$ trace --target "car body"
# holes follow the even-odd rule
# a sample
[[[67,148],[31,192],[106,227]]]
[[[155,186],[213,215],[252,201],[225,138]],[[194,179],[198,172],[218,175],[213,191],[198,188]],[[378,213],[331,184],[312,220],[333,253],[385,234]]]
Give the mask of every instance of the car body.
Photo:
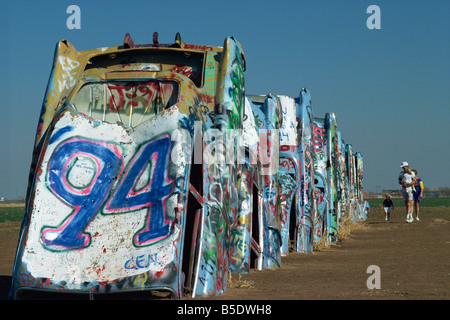
[[[223,47],[186,44],[177,33],[174,44],[159,44],[156,32],[152,44],[138,45],[126,34],[123,45],[83,51],[77,51],[72,44],[64,40],[57,43],[54,61],[38,125],[28,188],[26,208],[16,255],[10,298],[25,298],[30,293],[46,292],[94,294],[159,290],[169,291],[177,299],[186,292],[196,295],[218,294],[227,289],[229,230],[237,204],[237,162],[203,161],[210,154],[205,151],[213,143],[210,131],[239,128],[243,112],[245,58],[240,44],[232,37],[225,39]],[[234,142],[223,154],[237,153]]]

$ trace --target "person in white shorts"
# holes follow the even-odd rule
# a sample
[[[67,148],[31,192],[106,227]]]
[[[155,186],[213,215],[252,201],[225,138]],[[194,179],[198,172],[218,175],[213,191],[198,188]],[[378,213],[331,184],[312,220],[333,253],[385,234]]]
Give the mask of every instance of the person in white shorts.
[[[413,191],[412,187],[416,182],[414,173],[409,169],[409,164],[406,162],[402,162],[400,168],[401,166],[403,170],[400,174],[398,179],[400,184],[402,185],[402,193],[406,208],[407,214],[406,218],[406,222],[413,222],[413,218],[412,216],[414,205]]]
[[[385,219],[386,221],[390,221],[390,214],[394,208],[394,204],[390,197],[390,193],[386,193],[385,198],[381,206],[383,207],[385,214]]]

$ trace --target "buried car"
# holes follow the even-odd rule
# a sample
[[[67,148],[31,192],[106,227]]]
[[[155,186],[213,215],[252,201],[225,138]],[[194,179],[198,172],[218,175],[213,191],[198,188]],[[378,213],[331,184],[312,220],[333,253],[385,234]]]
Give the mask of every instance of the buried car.
[[[244,93],[243,88],[245,61],[240,44],[232,37],[226,38],[223,47],[186,44],[177,33],[174,45],[159,44],[156,32],[151,45],[137,45],[127,33],[123,46],[78,51],[65,39],[57,44],[53,66],[43,104],[36,135],[24,216],[15,259],[10,297],[14,299],[29,298],[41,292],[76,293],[88,295],[149,290],[166,290],[179,299],[187,291],[195,295],[219,294],[225,290],[228,270],[229,212],[237,208],[236,183],[238,168],[234,162],[230,165],[222,161],[204,161],[206,149],[219,150],[219,146],[210,147],[214,138],[205,133],[213,127],[220,130],[238,128],[242,118]],[[235,153],[234,143],[220,147],[224,153]]]

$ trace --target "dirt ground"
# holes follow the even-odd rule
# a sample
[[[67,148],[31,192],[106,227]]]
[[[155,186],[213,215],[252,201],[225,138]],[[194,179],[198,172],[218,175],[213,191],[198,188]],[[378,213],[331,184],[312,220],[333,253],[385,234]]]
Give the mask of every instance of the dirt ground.
[[[308,254],[292,253],[282,259],[282,267],[275,270],[252,271],[246,275],[233,275],[226,292],[222,295],[199,299],[230,300],[319,300],[323,299],[330,300],[340,299],[347,300],[374,300],[378,299],[391,300],[450,300],[450,208],[422,208],[421,220],[410,223],[404,222],[403,208],[398,208],[389,222],[384,221],[384,215],[379,208],[372,209],[367,220],[357,229],[352,231],[349,237],[326,249]],[[6,299],[11,280],[11,276],[20,223],[2,223],[0,229],[0,299]],[[380,289],[368,289],[367,282],[372,273],[367,273],[367,268],[372,265],[380,267]]]

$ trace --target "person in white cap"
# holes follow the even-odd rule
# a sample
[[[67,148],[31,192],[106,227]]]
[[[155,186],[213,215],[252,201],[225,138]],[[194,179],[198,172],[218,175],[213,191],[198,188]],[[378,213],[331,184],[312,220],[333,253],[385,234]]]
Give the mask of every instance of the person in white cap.
[[[409,169],[409,164],[406,162],[402,162],[400,167],[404,170],[400,174],[398,179],[400,184],[402,185],[402,193],[406,208],[407,213],[406,218],[406,222],[413,222],[413,218],[412,216],[414,208],[414,204],[413,191],[412,187],[416,182],[414,173]]]

